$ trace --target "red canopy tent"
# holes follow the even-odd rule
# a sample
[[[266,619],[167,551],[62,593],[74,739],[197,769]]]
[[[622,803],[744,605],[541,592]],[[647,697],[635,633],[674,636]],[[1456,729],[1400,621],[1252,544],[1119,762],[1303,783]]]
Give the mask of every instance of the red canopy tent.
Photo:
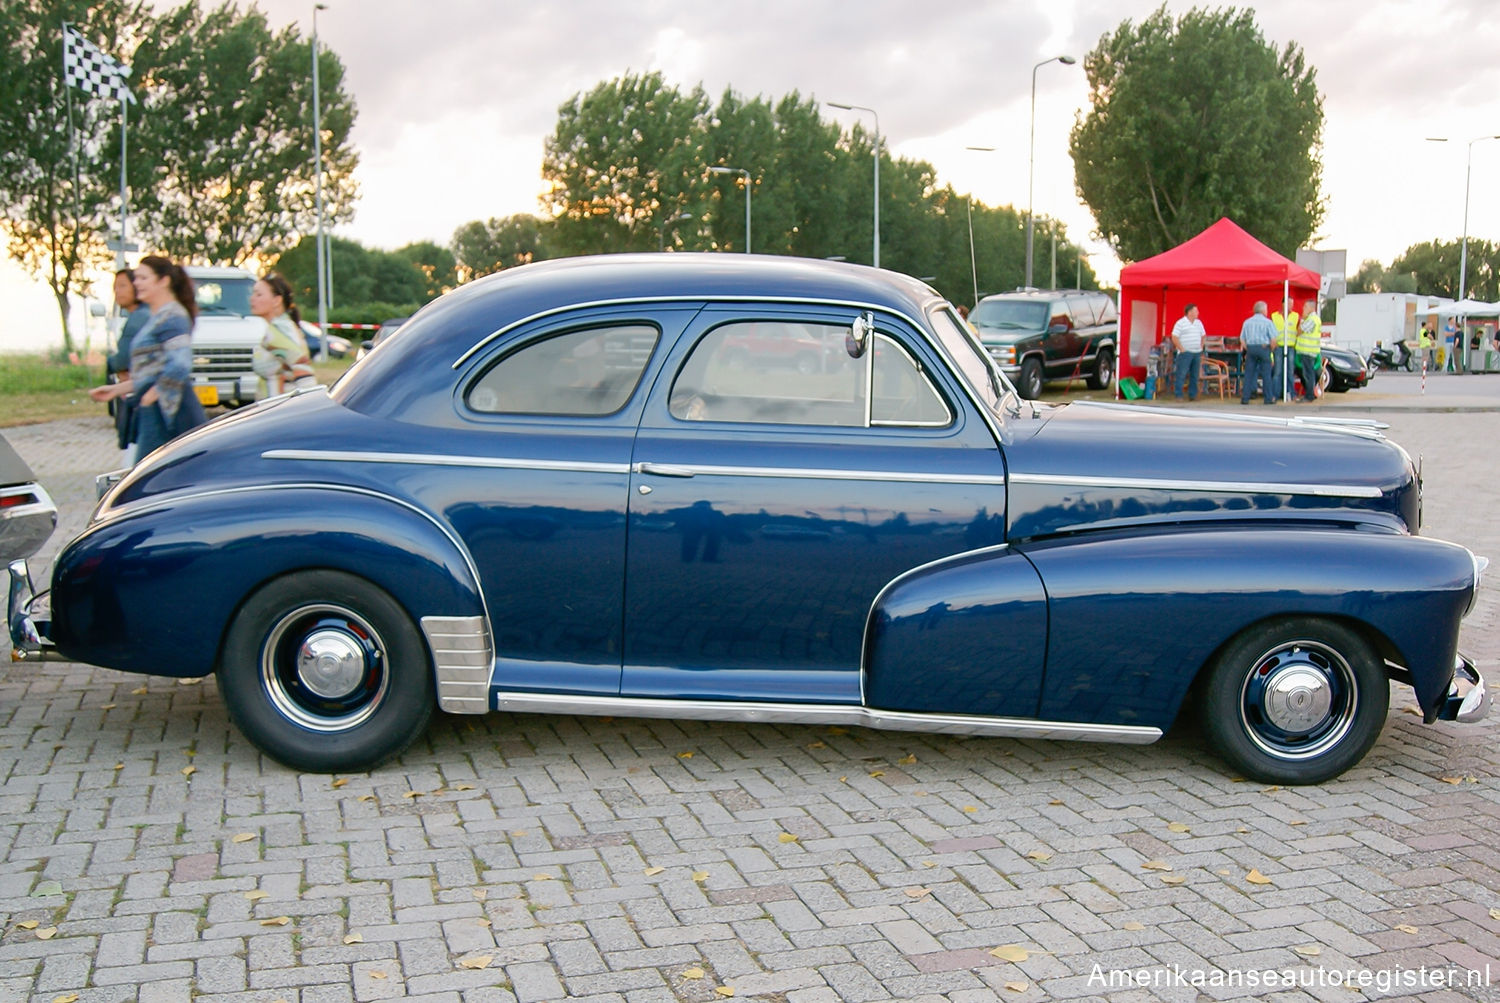
[[[1281,308],[1283,296],[1288,294],[1297,310],[1306,299],[1317,299],[1321,277],[1270,249],[1225,217],[1176,248],[1122,268],[1120,303],[1122,347],[1118,374],[1143,379],[1150,349],[1165,340],[1188,303],[1196,303],[1209,336],[1237,337],[1244,320],[1252,313],[1254,301],[1267,300],[1271,313]]]

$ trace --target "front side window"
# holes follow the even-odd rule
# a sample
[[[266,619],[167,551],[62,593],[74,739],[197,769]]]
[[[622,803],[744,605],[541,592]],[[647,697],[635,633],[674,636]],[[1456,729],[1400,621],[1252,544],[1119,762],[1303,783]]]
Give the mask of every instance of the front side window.
[[[464,398],[474,411],[492,414],[598,416],[613,414],[625,406],[638,384],[660,334],[656,327],[645,324],[626,324],[577,330],[532,341],[503,356],[474,382]]]
[[[875,335],[870,351],[856,360],[844,349],[848,326],[771,320],[727,323],[707,332],[694,347],[674,381],[669,401],[669,413],[680,420],[857,427],[873,425],[946,425],[952,420],[947,404],[909,354],[887,336]]]

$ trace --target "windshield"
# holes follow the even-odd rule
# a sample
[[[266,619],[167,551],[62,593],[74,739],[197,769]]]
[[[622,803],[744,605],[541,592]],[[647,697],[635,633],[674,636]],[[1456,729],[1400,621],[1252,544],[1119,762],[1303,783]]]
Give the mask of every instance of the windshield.
[[[997,416],[1007,406],[1014,407],[1014,401],[1007,405],[1007,399],[1016,392],[1002,372],[997,368],[972,331],[957,315],[953,308],[945,304],[930,311],[929,317],[937,336],[978,398]]]
[[[195,279],[195,295],[201,314],[247,317],[251,316],[249,301],[254,279],[248,278],[209,278]]]
[[[1046,329],[1049,317],[1049,305],[1046,301],[993,299],[981,300],[970,315],[969,320],[981,329],[1041,331]]]

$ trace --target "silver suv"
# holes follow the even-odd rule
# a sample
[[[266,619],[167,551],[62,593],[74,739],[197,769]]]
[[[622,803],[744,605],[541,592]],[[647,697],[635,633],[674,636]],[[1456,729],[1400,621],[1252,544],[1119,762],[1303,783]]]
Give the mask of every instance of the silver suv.
[[[1084,378],[1092,389],[1105,389],[1113,379],[1118,333],[1118,311],[1112,298],[1099,291],[1026,289],[982,298],[968,318],[978,330],[980,340],[1024,397],[1034,399],[1041,394],[1045,381]]]

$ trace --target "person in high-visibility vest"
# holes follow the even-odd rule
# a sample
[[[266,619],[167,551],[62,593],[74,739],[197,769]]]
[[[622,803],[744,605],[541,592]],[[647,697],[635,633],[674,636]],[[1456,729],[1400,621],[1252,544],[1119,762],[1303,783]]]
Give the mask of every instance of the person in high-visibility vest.
[[[1273,311],[1271,318],[1277,333],[1273,357],[1273,381],[1277,389],[1278,400],[1291,400],[1291,387],[1290,382],[1294,349],[1300,317],[1299,313],[1288,305],[1284,314],[1282,310]]]
[[[1316,398],[1318,379],[1321,372],[1321,321],[1316,309],[1316,301],[1308,300],[1304,305],[1302,318],[1296,329],[1295,345],[1298,369],[1304,386],[1302,400],[1310,402]]]
[[[1435,340],[1424,324],[1418,334],[1418,348],[1419,354],[1425,356],[1428,370],[1435,368],[1434,350]],[[1449,328],[1453,327],[1450,322]]]

